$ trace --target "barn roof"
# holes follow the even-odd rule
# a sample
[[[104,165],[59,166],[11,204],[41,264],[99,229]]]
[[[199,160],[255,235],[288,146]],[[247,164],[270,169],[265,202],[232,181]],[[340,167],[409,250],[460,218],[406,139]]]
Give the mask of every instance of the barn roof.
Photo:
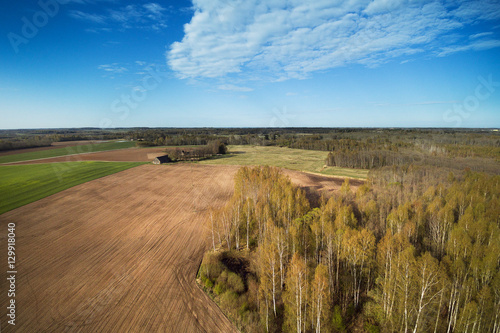
[[[156,157],[157,160],[162,163],[170,162],[171,160],[169,156],[167,155],[162,155],[164,156],[160,156]]]

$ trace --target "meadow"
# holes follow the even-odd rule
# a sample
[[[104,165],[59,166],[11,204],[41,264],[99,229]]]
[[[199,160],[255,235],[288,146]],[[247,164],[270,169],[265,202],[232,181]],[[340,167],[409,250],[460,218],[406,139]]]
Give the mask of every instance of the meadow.
[[[42,150],[16,154],[12,155],[0,156],[0,164],[24,161],[47,158],[70,155],[77,154],[88,153],[112,150],[135,147],[137,143],[130,141],[111,141],[107,142],[94,144],[82,145],[67,147],[54,149]]]
[[[24,165],[8,165],[0,166],[0,202],[0,214],[4,213],[13,209],[35,201],[74,186],[80,184],[121,171],[140,165],[145,164],[140,162],[69,162],[65,163],[42,164]]]
[[[326,175],[355,178],[358,179],[366,179],[368,174],[368,170],[362,169],[354,169],[326,166],[325,161],[328,153],[323,151],[319,151],[296,149],[272,146],[259,146],[233,145],[228,147],[228,154],[198,162],[202,164],[229,165],[257,165],[262,166],[266,165],[280,167],[298,171],[311,172]]]

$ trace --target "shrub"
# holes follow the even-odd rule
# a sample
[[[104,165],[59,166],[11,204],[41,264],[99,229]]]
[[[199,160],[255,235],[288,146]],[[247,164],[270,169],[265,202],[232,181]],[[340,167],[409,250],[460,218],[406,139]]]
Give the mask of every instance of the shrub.
[[[230,272],[227,276],[227,284],[231,290],[237,293],[241,293],[244,292],[245,288],[244,284],[240,276],[232,272]]]
[[[259,332],[264,332],[264,328],[261,324],[259,313],[251,311],[247,311],[243,313],[242,318],[243,325],[240,328],[241,332],[252,332],[250,333]]]
[[[332,317],[332,325],[335,331],[338,332],[344,332],[346,329],[343,320],[340,307],[341,306],[337,305],[334,308],[334,309]]]
[[[221,296],[220,299],[221,307],[222,307],[233,313],[236,308],[237,310],[238,302],[238,295],[234,292],[230,290],[226,290]]]
[[[247,278],[248,289],[247,294],[247,298],[250,306],[256,308],[257,306],[256,301],[257,303],[258,297],[259,284],[255,278],[250,275]]]
[[[153,142],[149,141],[137,141],[136,144],[136,146],[141,147],[149,147],[156,146]]]
[[[219,260],[220,255],[215,252],[208,252],[204,255],[200,269],[200,276],[203,274],[208,278],[212,280],[216,280],[224,269],[224,265]]]
[[[364,304],[363,309],[363,313],[365,317],[370,319],[371,320],[376,323],[382,323],[384,320],[384,313],[380,305],[374,302],[370,301],[369,301]],[[369,293],[370,297],[374,294]]]
[[[227,287],[228,272],[227,270],[223,270],[219,277],[217,278],[217,282],[225,287]]]
[[[226,291],[226,287],[223,284],[217,283],[214,288],[213,290],[216,295],[220,295]]]
[[[257,240],[254,238],[250,238],[249,245],[249,247],[253,249],[254,248],[257,246]]]
[[[245,300],[241,306],[240,306],[239,310],[239,314],[242,318],[243,317],[244,313],[250,310],[249,304],[248,304]]]
[[[204,286],[208,289],[212,289],[214,285],[212,281],[210,279],[206,278],[204,282]]]
[[[226,154],[227,152],[227,148],[225,144],[220,140],[214,140],[207,143],[207,144],[209,151],[213,154]]]
[[[379,333],[380,331],[379,327],[370,323],[365,323],[364,327],[367,332],[372,333]]]
[[[203,286],[205,286],[207,288],[211,288],[213,287],[213,283],[205,274],[202,270],[200,270],[199,275],[199,277]],[[210,285],[211,283],[211,287]]]

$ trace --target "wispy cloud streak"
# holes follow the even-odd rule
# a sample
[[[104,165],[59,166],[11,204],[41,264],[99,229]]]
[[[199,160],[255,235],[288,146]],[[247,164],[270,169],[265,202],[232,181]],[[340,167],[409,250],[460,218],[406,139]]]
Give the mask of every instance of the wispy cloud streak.
[[[103,26],[107,26],[107,28],[92,28],[87,30],[95,32],[111,30],[109,26],[117,26],[121,29],[145,28],[157,30],[167,27],[166,21],[165,8],[156,3],[147,3],[143,5],[129,5],[115,9],[107,9],[104,13],[98,14],[85,12],[77,10],[73,10],[69,12],[69,16],[78,20],[85,21]]]

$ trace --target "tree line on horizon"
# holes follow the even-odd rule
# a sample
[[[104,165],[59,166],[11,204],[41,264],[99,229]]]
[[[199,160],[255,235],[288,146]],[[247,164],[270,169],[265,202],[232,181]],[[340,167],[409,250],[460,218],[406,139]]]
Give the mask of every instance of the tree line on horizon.
[[[44,129],[22,130],[0,130],[0,142],[19,142],[30,139],[38,140],[45,139],[54,142],[63,141],[124,139],[137,141],[156,146],[206,145],[208,141],[219,139],[224,141],[225,145],[257,145],[266,146],[271,145],[310,150],[331,151],[352,150],[356,151],[375,150],[403,151],[407,149],[416,149],[421,152],[428,152],[432,154],[446,154],[453,157],[498,157],[498,147],[500,147],[500,132],[491,130],[471,129],[396,129],[358,128],[120,128],[114,129],[83,128],[79,129]]]
[[[304,128],[298,129],[276,128],[250,128],[246,129],[230,128],[223,129],[205,128],[158,128],[154,129],[146,128],[128,129],[65,129],[43,130],[0,130],[0,151],[33,147],[46,146],[56,141],[81,140],[101,140],[124,139],[136,141],[138,147],[161,146],[173,147],[188,146],[200,146],[200,151],[211,142],[219,141],[226,145],[245,145],[274,146],[308,150],[328,151],[324,162],[326,166],[375,170],[382,167],[393,166],[417,165],[449,168],[459,172],[467,168],[473,171],[497,174],[500,169],[500,132],[491,130],[453,129],[348,129]]]

